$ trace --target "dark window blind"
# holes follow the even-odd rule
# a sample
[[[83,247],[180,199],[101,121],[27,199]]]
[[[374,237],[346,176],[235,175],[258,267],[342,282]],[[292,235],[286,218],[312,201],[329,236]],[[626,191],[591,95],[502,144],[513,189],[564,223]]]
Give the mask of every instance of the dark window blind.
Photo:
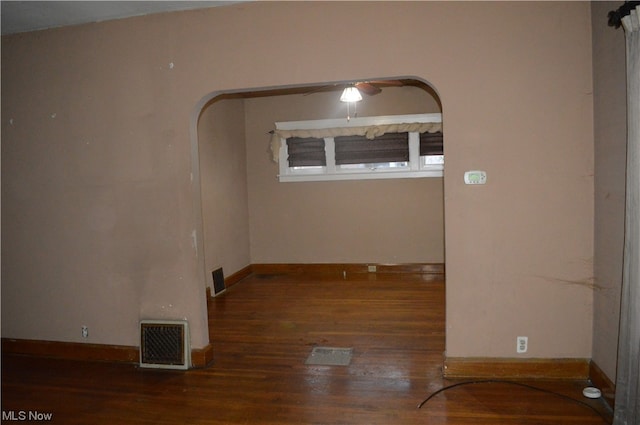
[[[325,145],[324,138],[299,138],[293,137],[287,139],[288,159],[289,167],[316,166],[326,166]]]
[[[442,132],[429,133],[425,132],[420,134],[420,156],[433,155],[443,155],[443,136]]]
[[[334,138],[335,144],[335,155],[336,165],[372,163],[397,162],[409,161],[408,133],[386,133],[372,140],[368,139],[363,136],[342,136]]]

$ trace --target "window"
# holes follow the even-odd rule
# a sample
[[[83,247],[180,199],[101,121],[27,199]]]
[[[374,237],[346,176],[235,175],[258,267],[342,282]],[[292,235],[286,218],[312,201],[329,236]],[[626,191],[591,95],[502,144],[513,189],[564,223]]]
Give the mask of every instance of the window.
[[[287,122],[277,122],[272,141],[272,150],[274,158],[279,162],[279,178],[281,182],[303,181],[390,178],[425,177],[442,177],[444,164],[441,114],[412,115],[354,118],[349,121],[341,120],[326,120]]]
[[[373,168],[392,168],[407,167],[409,163],[409,152],[408,133],[386,133],[371,140],[363,136],[343,136],[334,138],[335,146],[335,163],[340,169]]]
[[[421,168],[425,169],[431,166],[444,165],[443,138],[442,131],[431,133],[425,132],[419,134],[419,151],[421,164]]]
[[[325,141],[323,138],[309,138],[291,137],[286,140],[287,158],[288,166],[292,171],[301,170],[321,170],[326,166]]]

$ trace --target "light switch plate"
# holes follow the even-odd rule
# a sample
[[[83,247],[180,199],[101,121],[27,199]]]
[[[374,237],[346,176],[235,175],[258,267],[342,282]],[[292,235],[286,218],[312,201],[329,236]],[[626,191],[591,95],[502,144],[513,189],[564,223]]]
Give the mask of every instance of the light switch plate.
[[[486,179],[487,179],[485,171],[475,170],[466,171],[464,175],[464,180],[465,184],[471,185],[482,184],[486,184]]]

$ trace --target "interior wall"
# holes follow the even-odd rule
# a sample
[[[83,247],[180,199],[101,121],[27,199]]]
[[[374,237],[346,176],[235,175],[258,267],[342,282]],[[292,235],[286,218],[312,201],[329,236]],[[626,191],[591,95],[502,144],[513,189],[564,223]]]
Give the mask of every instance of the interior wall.
[[[250,264],[249,241],[249,230],[246,162],[244,102],[240,99],[214,100],[204,108],[198,124],[198,138],[200,181],[202,197],[202,207],[205,265],[205,273],[208,285],[212,287],[212,277],[211,272],[219,267],[223,267],[225,276],[234,273]]]
[[[133,346],[139,346],[138,322],[142,319],[188,319],[194,348],[201,348],[208,343],[205,290],[197,265],[194,241],[194,218],[189,139],[188,115],[195,101],[180,98],[172,71],[171,58],[157,56],[170,42],[166,36],[153,37],[153,18],[149,28],[139,21],[126,20],[2,37],[2,337]],[[88,338],[81,338],[81,326],[88,326]]]
[[[442,178],[280,183],[277,178],[279,165],[272,161],[269,149],[269,131],[275,129],[274,122],[338,118],[346,120],[346,104],[339,101],[340,91],[247,99],[246,104],[248,181],[249,185],[251,236],[251,259],[256,263],[444,263],[444,220]],[[358,117],[440,112],[436,99],[425,90],[415,87],[385,88],[376,96],[365,96],[357,105]]]
[[[80,342],[80,326],[88,324],[92,343],[137,345],[139,318],[188,318],[194,349],[208,344],[205,291],[195,198],[202,195],[193,180],[192,146],[198,145],[193,116],[199,101],[210,94],[227,91],[397,76],[415,76],[429,82],[438,92],[445,116],[446,156],[444,195],[447,278],[447,355],[454,357],[514,357],[516,336],[529,335],[529,350],[523,357],[591,357],[593,301],[593,125],[591,19],[588,2],[402,2],[254,2],[207,9],[154,15],[2,37],[2,336]],[[484,169],[489,177],[485,186],[464,186],[464,170]]]
[[[617,29],[607,26],[607,13],[616,8],[609,2],[592,2],[594,98],[595,178],[594,268],[596,289],[594,297],[593,360],[614,383],[616,372],[623,262],[626,164],[626,86],[625,41],[623,28]]]

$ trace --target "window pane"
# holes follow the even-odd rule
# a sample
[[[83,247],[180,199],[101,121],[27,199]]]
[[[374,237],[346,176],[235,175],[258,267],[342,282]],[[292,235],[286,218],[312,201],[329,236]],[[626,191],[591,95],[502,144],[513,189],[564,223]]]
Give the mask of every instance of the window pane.
[[[420,133],[420,156],[431,155],[443,155],[443,136],[442,132],[436,132],[434,133]]]
[[[409,162],[385,162],[383,163],[373,163],[345,164],[337,166],[341,169],[358,170],[366,170],[385,169],[404,168],[408,167]]]
[[[429,155],[427,156],[422,156],[421,158],[423,166],[424,165],[440,165],[444,164],[444,156],[442,155]]]
[[[372,140],[370,140],[363,136],[344,136],[335,138],[335,153],[336,165],[355,164],[377,164],[384,163],[405,162],[409,161],[408,133],[387,133]]]
[[[290,168],[307,167],[321,167],[326,165],[325,146],[324,138],[288,138],[287,141],[288,163]]]

